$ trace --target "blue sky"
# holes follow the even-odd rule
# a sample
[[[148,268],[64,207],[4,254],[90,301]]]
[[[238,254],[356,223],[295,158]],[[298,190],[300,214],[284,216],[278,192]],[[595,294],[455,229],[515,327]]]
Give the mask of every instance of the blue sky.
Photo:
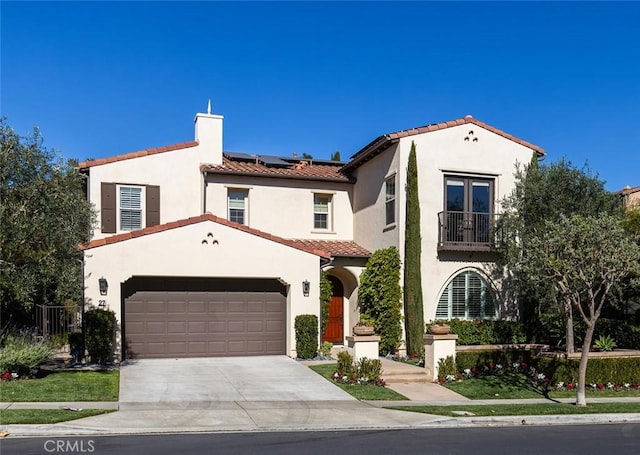
[[[192,140],[194,114],[205,111],[210,98],[214,112],[225,116],[224,146],[227,151],[288,156],[297,150],[322,159],[339,150],[344,160],[381,134],[470,115],[546,149],[549,162],[565,156],[579,166],[587,162],[613,190],[640,184],[640,3],[470,2],[283,2],[133,2],[1,2],[1,112],[21,135],[39,125],[48,147],[58,149],[65,157],[96,158]]]

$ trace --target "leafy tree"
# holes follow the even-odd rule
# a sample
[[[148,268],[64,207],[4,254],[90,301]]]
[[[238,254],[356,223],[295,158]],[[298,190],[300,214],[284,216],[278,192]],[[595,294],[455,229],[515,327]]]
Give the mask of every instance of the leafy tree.
[[[0,238],[1,260],[0,283],[2,295],[1,308],[4,326],[20,327],[31,325],[33,305],[37,303],[49,303],[63,305],[70,301],[79,302],[81,289],[81,256],[77,246],[89,240],[95,216],[92,208],[84,194],[84,181],[72,160],[64,162],[55,152],[45,148],[41,134],[37,128],[28,137],[21,137],[2,119],[0,123],[0,220]]]
[[[407,174],[407,190],[405,236],[404,292],[405,329],[407,355],[419,355],[423,352],[424,346],[423,336],[424,332],[424,322],[421,277],[421,246],[420,223],[420,208],[418,196],[418,179],[415,143],[412,142],[408,163]]]
[[[401,320],[401,297],[402,293],[400,285],[400,255],[396,246],[374,251],[368,261],[365,269],[360,276],[360,284],[358,294],[358,299],[361,313],[374,322],[375,331],[380,335],[381,339],[379,350],[381,354],[395,353],[399,347],[402,333]]]
[[[523,318],[527,323],[528,328],[538,327],[541,315],[557,311],[558,294],[549,282],[541,281],[522,272],[519,266],[531,249],[529,244],[532,239],[544,234],[546,221],[558,221],[564,216],[570,216],[577,213],[587,216],[596,216],[602,213],[619,213],[619,204],[615,197],[604,188],[604,182],[586,166],[578,168],[569,161],[564,159],[547,165],[538,162],[536,154],[525,168],[516,168],[516,184],[512,193],[503,201],[504,215],[501,220],[503,239],[501,247],[502,256],[495,269],[500,276],[506,268],[510,274],[503,282],[503,292],[519,298],[523,304]],[[573,310],[571,306],[564,306],[561,311],[566,323],[566,352],[573,352],[574,347],[573,328]],[[534,339],[536,334],[529,332],[529,337]]]
[[[302,159],[311,160],[313,159],[313,156],[305,152],[303,152],[301,157]]]
[[[529,239],[527,254],[523,257],[522,270],[536,280],[550,283],[565,307],[571,307],[585,325],[579,371],[576,405],[586,406],[585,386],[588,356],[596,323],[611,291],[616,284],[625,278],[640,271],[640,243],[621,227],[619,217],[603,214],[599,216],[573,214],[545,222],[543,232]]]
[[[327,273],[322,270],[320,280],[320,293],[321,315],[321,334],[324,334],[327,326],[329,315],[329,308],[333,292],[332,284],[327,277]]]
[[[331,160],[334,161],[341,161],[341,156],[339,151],[337,151],[331,154]]]

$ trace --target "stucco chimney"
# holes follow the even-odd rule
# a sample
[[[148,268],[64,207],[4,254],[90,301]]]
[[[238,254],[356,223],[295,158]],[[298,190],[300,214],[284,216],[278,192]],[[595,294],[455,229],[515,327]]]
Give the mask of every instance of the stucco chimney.
[[[208,108],[208,113],[197,113],[194,120],[195,124],[195,140],[199,142],[201,148],[204,153],[202,160],[203,163],[212,164],[222,164],[223,142],[223,115],[211,114],[210,104]]]

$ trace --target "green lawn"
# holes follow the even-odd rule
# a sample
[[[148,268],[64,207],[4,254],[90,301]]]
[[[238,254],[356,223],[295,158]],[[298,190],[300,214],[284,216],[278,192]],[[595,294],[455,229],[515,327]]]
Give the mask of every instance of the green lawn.
[[[578,407],[573,404],[561,403],[545,403],[543,404],[522,404],[508,405],[504,404],[490,405],[467,405],[445,406],[407,406],[389,407],[392,409],[453,417],[467,417],[470,415],[461,415],[452,413],[455,411],[470,413],[476,416],[498,416],[543,415],[585,414],[608,413],[635,413],[640,412],[640,403],[594,403],[584,407]]]
[[[351,395],[360,400],[407,400],[406,397],[388,388],[384,387],[369,385],[350,384],[346,383],[334,382],[332,376],[336,369],[336,363],[329,364],[310,366],[311,369],[327,379]]]
[[[0,382],[0,401],[7,402],[47,402],[70,401],[117,401],[119,390],[119,371],[114,369],[109,371],[66,371],[52,373],[43,378]]]
[[[468,379],[458,382],[444,383],[446,387],[470,399],[515,399],[538,398],[545,397],[543,388],[535,386],[532,382],[523,375],[515,374],[506,374],[502,375],[490,376]],[[624,391],[606,390],[594,390],[587,387],[587,397],[640,397],[640,390],[636,389]],[[554,398],[570,398],[576,396],[576,391],[553,391],[549,392],[549,397]]]
[[[59,409],[13,409],[11,410],[0,410],[0,424],[6,425],[13,424],[50,424],[62,422],[113,412],[113,410],[95,409],[88,409],[77,412]]]

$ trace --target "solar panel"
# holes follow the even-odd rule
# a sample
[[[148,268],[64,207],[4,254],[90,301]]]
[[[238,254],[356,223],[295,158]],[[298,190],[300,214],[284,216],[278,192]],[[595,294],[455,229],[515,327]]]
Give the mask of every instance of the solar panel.
[[[279,158],[272,156],[267,156],[259,155],[258,158],[259,162],[268,166],[279,167],[287,167],[291,166],[291,164]]]
[[[224,154],[227,158],[238,161],[255,161],[256,157],[245,153],[235,152],[224,152]]]

